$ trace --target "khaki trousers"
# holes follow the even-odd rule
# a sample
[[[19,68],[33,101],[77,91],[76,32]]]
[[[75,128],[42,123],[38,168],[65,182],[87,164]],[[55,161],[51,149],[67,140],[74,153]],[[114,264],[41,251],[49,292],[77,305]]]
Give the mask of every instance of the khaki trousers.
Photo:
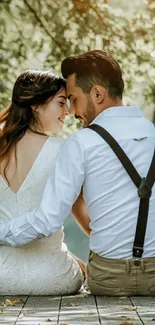
[[[155,258],[134,259],[128,259],[124,260],[120,259],[112,259],[104,258],[93,252],[90,252],[88,264],[87,268],[88,276],[88,285],[90,290],[92,294],[96,295],[115,296],[129,296],[134,295],[155,296]]]

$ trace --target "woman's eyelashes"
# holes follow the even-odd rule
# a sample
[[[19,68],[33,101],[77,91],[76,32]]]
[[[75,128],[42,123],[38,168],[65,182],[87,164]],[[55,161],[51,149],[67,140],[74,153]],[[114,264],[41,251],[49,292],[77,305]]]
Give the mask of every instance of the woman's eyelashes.
[[[61,106],[67,105],[66,104],[66,102],[59,102]]]

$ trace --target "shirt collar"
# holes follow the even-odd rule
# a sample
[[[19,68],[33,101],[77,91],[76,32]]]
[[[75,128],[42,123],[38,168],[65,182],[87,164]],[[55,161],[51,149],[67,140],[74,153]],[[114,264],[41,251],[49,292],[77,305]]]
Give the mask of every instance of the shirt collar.
[[[94,123],[101,121],[99,120],[103,118],[116,117],[143,117],[143,115],[140,109],[140,108],[132,106],[118,106],[116,107],[111,107],[107,109],[102,112],[97,116],[96,117],[91,123],[91,124]]]

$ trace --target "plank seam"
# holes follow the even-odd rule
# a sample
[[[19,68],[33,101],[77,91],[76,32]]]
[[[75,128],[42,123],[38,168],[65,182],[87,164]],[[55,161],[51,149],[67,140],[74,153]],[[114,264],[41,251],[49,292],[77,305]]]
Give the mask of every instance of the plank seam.
[[[57,324],[59,324],[60,314],[62,301],[62,295],[60,298],[59,308],[58,313]]]
[[[97,314],[98,314],[99,324],[102,325],[101,316],[100,318],[99,310],[97,302],[97,299],[95,295],[94,298],[96,306]]]
[[[29,296],[27,296],[27,298],[24,302],[22,307],[18,315],[17,314],[17,318],[14,324],[15,325],[16,325],[18,320],[19,320],[19,317],[22,312],[22,311],[26,304],[29,298]]]
[[[136,313],[140,320],[143,325],[145,325],[145,324],[142,319],[137,310],[136,308],[135,312],[136,310]],[[137,307],[132,300],[132,298],[130,297],[128,297],[132,305],[132,306],[137,308]]]

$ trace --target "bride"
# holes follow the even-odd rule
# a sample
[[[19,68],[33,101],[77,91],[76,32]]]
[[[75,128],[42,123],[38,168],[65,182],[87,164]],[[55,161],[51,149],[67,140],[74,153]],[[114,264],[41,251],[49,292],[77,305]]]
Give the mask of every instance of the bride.
[[[63,142],[60,138],[47,136],[48,132],[56,133],[61,130],[67,110],[66,98],[65,81],[52,72],[46,71],[42,71],[28,70],[20,75],[16,81],[13,90],[12,101],[9,107],[0,114],[0,194],[0,222],[6,222],[37,207],[41,200],[46,182],[54,164]],[[17,248],[6,246],[1,246],[0,251],[0,291],[1,295],[57,295],[75,293],[80,289],[84,279],[85,267],[84,263],[71,254],[68,250],[66,245],[63,241],[64,235],[63,228],[52,235],[51,237],[39,239],[21,248]],[[77,200],[75,204],[74,214],[82,213]]]

